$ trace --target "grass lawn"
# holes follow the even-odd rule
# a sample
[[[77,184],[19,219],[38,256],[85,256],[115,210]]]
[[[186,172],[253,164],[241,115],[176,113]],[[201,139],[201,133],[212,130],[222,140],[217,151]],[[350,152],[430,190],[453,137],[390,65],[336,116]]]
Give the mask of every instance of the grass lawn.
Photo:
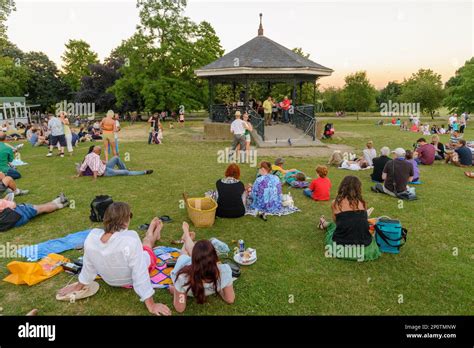
[[[301,190],[291,189],[296,205],[303,211],[288,216],[268,218],[267,222],[248,216],[235,220],[218,219],[211,229],[195,229],[198,239],[216,237],[233,247],[232,240],[244,239],[247,246],[257,249],[259,257],[257,263],[242,270],[242,275],[235,283],[236,303],[228,306],[217,297],[211,297],[206,305],[198,305],[191,299],[184,315],[461,315],[474,314],[473,290],[474,268],[474,227],[472,199],[474,192],[474,181],[463,176],[463,169],[439,163],[432,166],[420,168],[423,184],[417,187],[418,201],[398,203],[396,199],[370,192],[369,171],[351,172],[331,168],[329,175],[333,185],[331,194],[334,198],[339,183],[345,175],[354,174],[362,179],[364,196],[369,205],[375,207],[374,216],[384,215],[399,219],[408,230],[408,241],[399,255],[383,254],[380,260],[362,263],[324,258],[323,232],[315,229],[320,214],[330,216],[330,203],[317,203],[303,197]],[[227,165],[217,161],[217,153],[229,144],[221,142],[205,142],[198,139],[202,132],[202,122],[186,123],[185,129],[165,129],[165,144],[161,146],[146,146],[146,127],[143,122],[124,129],[123,136],[132,135],[120,145],[121,154],[129,153],[131,169],[155,169],[151,176],[103,178],[94,183],[90,178],[73,179],[75,163],[83,158],[89,144],[80,144],[73,156],[46,158],[46,148],[32,148],[27,143],[22,151],[22,159],[30,164],[19,169],[24,177],[17,182],[21,188],[30,190],[30,195],[17,197],[17,202],[40,203],[50,200],[63,190],[75,203],[75,207],[36,218],[25,226],[0,234],[0,243],[33,244],[99,225],[91,223],[88,217],[90,201],[98,194],[110,194],[115,201],[126,201],[131,205],[133,213],[131,228],[136,229],[156,215],[170,215],[175,221],[164,226],[162,244],[170,246],[170,241],[181,236],[181,222],[187,219],[186,210],[181,208],[182,191],[187,191],[191,197],[202,196],[204,192],[215,187],[215,183],[222,175]],[[74,279],[65,272],[31,287],[0,282],[0,315],[22,315],[37,307],[40,315],[149,315],[146,309],[132,290],[111,287],[102,282],[99,292],[91,298],[71,304],[55,300],[55,291]],[[351,145],[360,153],[367,139],[373,140],[378,150],[383,146],[410,148],[419,136],[388,126],[376,127],[373,120],[352,121],[335,119],[336,138],[330,142]],[[325,163],[327,158],[286,158],[286,166],[298,168],[314,178],[316,165]],[[172,299],[166,290],[156,290],[154,300],[172,306]],[[247,166],[241,166],[244,183],[253,181],[256,170]],[[0,276],[2,280],[8,273],[6,266],[12,259],[0,259]],[[72,258],[80,256],[82,251],[74,250],[63,254]],[[470,128],[464,138],[474,140],[474,131]],[[275,160],[269,157],[258,160]],[[286,186],[284,192],[291,190]]]

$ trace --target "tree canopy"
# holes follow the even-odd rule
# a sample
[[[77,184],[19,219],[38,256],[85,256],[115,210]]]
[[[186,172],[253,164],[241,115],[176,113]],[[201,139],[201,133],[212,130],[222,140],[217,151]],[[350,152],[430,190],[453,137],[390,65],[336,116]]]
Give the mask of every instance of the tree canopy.
[[[444,105],[448,107],[451,112],[456,112],[460,113],[465,112],[474,112],[474,57],[469,60],[460,68],[456,72],[454,77],[447,81],[446,86],[446,93],[447,95],[444,101]]]
[[[89,65],[99,63],[98,57],[96,53],[92,51],[89,44],[82,40],[72,40],[71,38],[65,46],[66,48],[64,53],[61,57],[63,61],[63,74],[64,80],[74,92],[79,90],[82,77],[88,75],[89,71],[88,69]]]

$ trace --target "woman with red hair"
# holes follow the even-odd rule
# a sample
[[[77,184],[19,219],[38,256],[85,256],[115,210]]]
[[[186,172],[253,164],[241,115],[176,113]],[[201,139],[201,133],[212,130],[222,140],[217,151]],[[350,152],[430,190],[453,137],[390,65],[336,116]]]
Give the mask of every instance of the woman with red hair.
[[[217,181],[216,185],[218,196],[217,202],[218,204],[216,215],[223,218],[237,218],[245,215],[245,208],[244,204],[245,198],[245,189],[244,185],[240,180],[240,169],[238,165],[232,162],[227,168],[225,172],[225,177]]]

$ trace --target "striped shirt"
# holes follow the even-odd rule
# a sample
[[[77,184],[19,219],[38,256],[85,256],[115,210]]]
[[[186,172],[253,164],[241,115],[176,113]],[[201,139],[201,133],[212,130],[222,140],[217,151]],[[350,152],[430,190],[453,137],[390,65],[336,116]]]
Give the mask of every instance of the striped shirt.
[[[100,156],[93,152],[92,152],[87,155],[86,156],[80,168],[80,171],[83,172],[89,167],[92,172],[97,172],[99,177],[100,176],[104,175],[106,169],[106,165],[102,162]]]

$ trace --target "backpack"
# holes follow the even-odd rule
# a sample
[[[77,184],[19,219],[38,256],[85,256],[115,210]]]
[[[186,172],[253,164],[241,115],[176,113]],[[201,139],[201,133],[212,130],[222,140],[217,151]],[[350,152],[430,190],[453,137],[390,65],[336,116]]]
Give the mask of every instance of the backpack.
[[[403,228],[399,220],[393,220],[385,217],[381,217],[377,222],[375,226],[375,231],[376,241],[379,247],[381,252],[396,254],[398,254],[402,246],[406,243],[407,237],[407,229]]]
[[[96,196],[91,203],[90,206],[91,207],[90,220],[94,222],[102,222],[104,217],[105,212],[109,205],[113,203],[112,197],[111,197],[107,195],[99,195],[101,196]]]
[[[4,232],[14,227],[15,227],[16,223],[21,219],[21,215],[15,211],[9,208],[5,208],[0,214],[0,232]]]

